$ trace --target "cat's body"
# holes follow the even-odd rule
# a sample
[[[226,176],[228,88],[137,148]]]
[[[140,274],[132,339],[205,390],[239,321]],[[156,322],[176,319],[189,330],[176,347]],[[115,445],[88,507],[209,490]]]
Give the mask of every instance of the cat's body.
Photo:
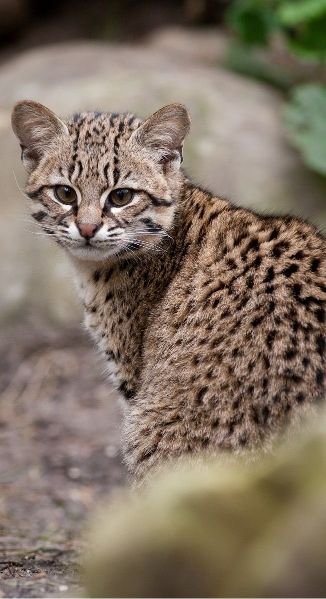
[[[39,222],[71,251],[85,313],[85,321],[104,356],[115,381],[125,399],[125,456],[130,472],[142,477],[148,469],[164,460],[191,452],[226,450],[241,451],[265,446],[274,434],[318,403],[325,393],[325,241],[312,225],[291,217],[263,217],[213,196],[190,183],[180,171],[181,144],[188,128],[186,112],[177,104],[161,110],[143,124],[129,115],[79,115],[66,126],[40,105],[20,103],[14,114],[14,128],[22,143],[25,160],[34,161],[26,191],[38,206],[34,214]],[[53,128],[50,146],[34,145],[25,138],[32,135],[31,110],[35,118],[49,120]],[[76,191],[75,204],[59,209],[57,200],[46,189],[58,186],[59,173],[63,184],[71,184]],[[120,191],[137,190],[124,207],[101,202],[116,187]]]

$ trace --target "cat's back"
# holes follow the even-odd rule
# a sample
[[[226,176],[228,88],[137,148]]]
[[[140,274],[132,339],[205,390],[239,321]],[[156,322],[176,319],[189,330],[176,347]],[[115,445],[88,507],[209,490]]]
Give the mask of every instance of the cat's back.
[[[146,354],[151,372],[158,368],[163,381],[168,372],[175,373],[175,383],[188,390],[188,395],[208,404],[217,400],[237,417],[246,411],[250,401],[253,418],[266,421],[279,417],[279,411],[290,410],[296,404],[308,403],[324,393],[325,309],[325,285],[326,263],[325,239],[312,225],[293,217],[266,217],[231,205],[223,206],[219,216],[211,218],[213,208],[211,204],[199,221],[193,220],[192,239],[183,263],[158,309],[146,345]]]

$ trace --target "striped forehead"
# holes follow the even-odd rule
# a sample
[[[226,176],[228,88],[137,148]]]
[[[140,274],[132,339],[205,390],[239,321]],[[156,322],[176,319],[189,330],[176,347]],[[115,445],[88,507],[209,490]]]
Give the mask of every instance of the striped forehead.
[[[127,141],[132,133],[140,124],[141,120],[130,114],[102,113],[82,113],[75,116],[67,123],[72,141],[72,153],[69,168],[69,175],[72,181],[87,180],[95,177],[105,183],[115,185],[118,173],[119,153],[120,146]]]

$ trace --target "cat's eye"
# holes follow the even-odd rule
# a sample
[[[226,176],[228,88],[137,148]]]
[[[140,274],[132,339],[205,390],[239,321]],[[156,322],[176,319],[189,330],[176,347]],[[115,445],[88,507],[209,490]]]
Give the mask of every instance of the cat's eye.
[[[121,189],[116,189],[112,190],[108,196],[108,200],[110,204],[114,207],[121,207],[126,205],[132,201],[134,195],[134,191],[130,189],[124,188],[119,188]]]
[[[57,200],[62,203],[65,204],[71,205],[77,202],[77,196],[76,192],[72,187],[65,185],[58,185],[54,187],[54,193]]]

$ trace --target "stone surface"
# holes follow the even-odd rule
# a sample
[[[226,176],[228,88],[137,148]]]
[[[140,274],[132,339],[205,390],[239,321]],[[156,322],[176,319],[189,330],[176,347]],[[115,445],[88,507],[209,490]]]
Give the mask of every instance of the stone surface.
[[[18,186],[23,187],[24,174],[19,159],[19,149],[10,128],[10,111],[15,100],[26,98],[38,100],[62,115],[84,109],[130,110],[144,116],[170,101],[182,101],[188,106],[193,120],[192,133],[185,147],[185,165],[194,180],[239,203],[265,211],[291,211],[324,225],[326,221],[326,183],[305,169],[300,158],[287,142],[282,124],[282,98],[269,88],[223,70],[203,55],[197,37],[198,59],[195,59],[196,47],[190,53],[192,34],[184,32],[168,49],[169,32],[141,46],[110,45],[98,43],[78,43],[50,46],[29,51],[2,65],[0,71],[1,104],[0,109],[0,166],[1,188],[0,201],[1,221],[4,225],[0,241],[2,293],[0,303],[0,319],[19,316],[29,311],[38,312],[57,321],[79,320],[81,315],[77,305],[68,262],[60,251],[42,235],[32,234],[29,230],[39,230],[26,222],[26,207]],[[223,46],[223,40],[215,46],[217,55]],[[215,52],[210,41],[208,55]]]

